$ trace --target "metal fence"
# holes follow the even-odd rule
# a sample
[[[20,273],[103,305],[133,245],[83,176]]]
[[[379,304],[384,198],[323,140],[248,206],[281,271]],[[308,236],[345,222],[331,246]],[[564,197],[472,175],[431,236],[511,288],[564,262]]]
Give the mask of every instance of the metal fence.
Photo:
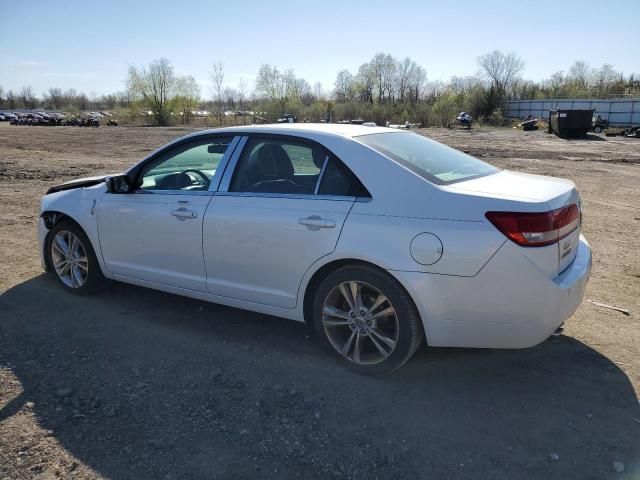
[[[594,115],[600,115],[602,119],[608,120],[611,126],[628,127],[640,125],[640,98],[628,98],[624,99],[555,99],[508,101],[505,105],[505,118],[523,118],[530,114],[541,119],[548,119],[550,110],[557,109],[595,109]]]

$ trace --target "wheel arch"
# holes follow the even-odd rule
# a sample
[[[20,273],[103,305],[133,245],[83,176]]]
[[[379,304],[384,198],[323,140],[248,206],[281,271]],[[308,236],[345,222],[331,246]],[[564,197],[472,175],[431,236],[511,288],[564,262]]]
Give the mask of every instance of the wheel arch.
[[[43,255],[45,270],[50,272],[51,268],[49,255],[47,251],[47,247],[49,243],[49,237],[52,229],[58,224],[63,221],[69,221],[78,227],[85,235],[89,241],[98,260],[101,269],[104,275],[104,267],[102,264],[100,251],[98,247],[87,230],[78,220],[68,213],[55,209],[49,209],[43,211],[40,215],[43,221],[46,230],[46,234],[41,246]]]
[[[427,340],[424,325],[424,319],[421,310],[416,303],[411,293],[404,283],[394,273],[372,262],[355,258],[339,258],[327,262],[321,265],[314,271],[306,285],[304,290],[302,307],[303,319],[308,326],[312,326],[312,313],[314,292],[320,284],[328,275],[341,268],[347,266],[364,266],[371,267],[391,276],[406,293],[413,303],[420,318],[421,327],[425,342]]]

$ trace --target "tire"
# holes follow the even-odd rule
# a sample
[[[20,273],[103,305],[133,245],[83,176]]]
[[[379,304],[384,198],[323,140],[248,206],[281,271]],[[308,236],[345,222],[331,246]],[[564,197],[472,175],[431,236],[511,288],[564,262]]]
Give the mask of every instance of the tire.
[[[361,374],[379,376],[390,374],[404,365],[414,354],[420,345],[424,337],[420,316],[414,303],[406,291],[391,275],[376,267],[363,265],[352,265],[343,267],[331,273],[320,283],[315,294],[313,304],[313,330],[323,345],[351,369]],[[352,308],[354,297],[351,293],[353,284],[361,307]]]
[[[64,289],[72,293],[82,295],[92,294],[100,290],[105,283],[105,279],[89,239],[81,228],[74,221],[64,220],[56,224],[48,233],[45,248],[45,256],[50,274],[54,276]],[[56,268],[62,260],[64,266]],[[72,258],[72,264],[69,266],[68,258]],[[68,253],[71,245],[71,254]],[[65,243],[67,247],[65,256]]]
[[[595,126],[593,130],[596,133],[601,133],[602,131],[602,127],[598,126]]]

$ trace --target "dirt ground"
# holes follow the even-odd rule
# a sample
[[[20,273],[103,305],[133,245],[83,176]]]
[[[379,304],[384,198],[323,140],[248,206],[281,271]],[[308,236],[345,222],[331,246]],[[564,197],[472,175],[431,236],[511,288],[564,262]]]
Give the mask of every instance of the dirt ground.
[[[569,178],[576,183],[584,201],[584,233],[594,249],[594,265],[585,298],[630,309],[630,316],[585,302],[567,324],[564,335],[527,350],[511,351],[424,348],[398,373],[382,379],[365,378],[346,371],[321,350],[302,324],[130,286],[114,285],[101,295],[85,298],[67,294],[40,271],[35,229],[40,197],[49,186],[72,178],[119,171],[186,130],[178,128],[136,128],[12,127],[0,123],[0,422],[0,479],[98,478],[131,479],[347,478],[358,479],[414,478],[565,479],[640,478],[640,410],[637,391],[640,386],[640,141],[591,135],[589,139],[567,141],[545,133],[503,129],[456,130],[428,129],[422,133],[507,169]]]

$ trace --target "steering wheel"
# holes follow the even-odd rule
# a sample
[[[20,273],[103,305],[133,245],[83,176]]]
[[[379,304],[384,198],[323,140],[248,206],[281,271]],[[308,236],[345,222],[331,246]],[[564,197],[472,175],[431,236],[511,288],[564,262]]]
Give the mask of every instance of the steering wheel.
[[[202,185],[208,189],[208,188],[210,184],[210,180],[205,173],[197,169],[186,169],[179,174],[182,175],[187,175],[191,177],[190,173],[200,178]]]

